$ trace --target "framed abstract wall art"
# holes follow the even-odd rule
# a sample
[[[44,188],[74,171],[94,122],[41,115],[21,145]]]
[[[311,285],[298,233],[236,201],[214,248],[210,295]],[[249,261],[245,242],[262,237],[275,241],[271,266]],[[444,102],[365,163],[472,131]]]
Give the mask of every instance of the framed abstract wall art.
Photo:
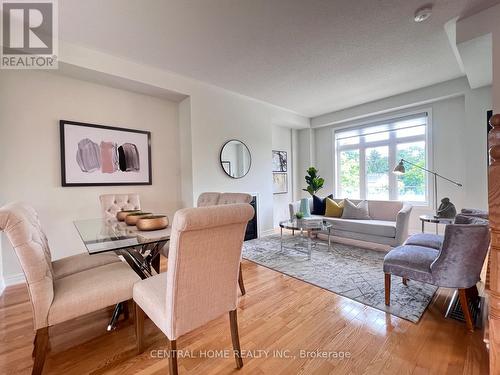
[[[287,173],[273,173],[273,194],[284,194],[288,192],[288,182]]]
[[[272,152],[273,172],[287,172],[287,152],[285,151],[279,151],[273,150]]]
[[[61,169],[62,186],[94,186],[127,185],[152,185],[151,158],[151,133],[146,131],[60,120],[60,129]]]

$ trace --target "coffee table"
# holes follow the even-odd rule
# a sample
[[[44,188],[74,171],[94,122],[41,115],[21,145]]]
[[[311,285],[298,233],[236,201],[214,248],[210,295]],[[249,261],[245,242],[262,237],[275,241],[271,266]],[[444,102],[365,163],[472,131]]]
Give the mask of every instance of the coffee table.
[[[330,238],[331,234],[332,224],[322,220],[319,222],[316,220],[300,219],[302,220],[287,220],[279,222],[280,230],[280,238],[281,252],[284,249],[289,249],[308,254],[308,260],[311,259],[312,248],[318,245],[326,245],[317,240],[317,234],[322,231],[328,233],[328,249],[331,249],[331,242]],[[286,240],[283,239],[283,229],[286,229],[294,231],[299,231],[300,235],[301,243],[294,243],[293,247],[286,245]]]

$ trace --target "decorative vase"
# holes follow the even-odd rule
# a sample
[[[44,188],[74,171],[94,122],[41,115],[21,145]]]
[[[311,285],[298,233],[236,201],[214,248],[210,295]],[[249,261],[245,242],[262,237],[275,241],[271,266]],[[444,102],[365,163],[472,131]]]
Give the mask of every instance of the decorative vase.
[[[300,207],[299,211],[303,214],[303,217],[310,217],[311,215],[310,210],[309,199],[307,198],[302,198],[300,202]]]

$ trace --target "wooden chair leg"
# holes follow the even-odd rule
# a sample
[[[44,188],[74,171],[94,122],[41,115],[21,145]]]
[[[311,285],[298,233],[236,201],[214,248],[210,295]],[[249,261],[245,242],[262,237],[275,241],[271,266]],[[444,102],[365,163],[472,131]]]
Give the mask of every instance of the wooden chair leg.
[[[125,321],[128,321],[130,319],[130,315],[129,300],[122,302],[124,318]]]
[[[479,299],[479,293],[476,285],[475,285],[467,289],[466,290],[466,294],[469,300],[473,301],[473,302],[477,303]]]
[[[239,274],[238,281],[238,282],[240,290],[242,295],[245,295],[246,293],[245,287],[244,284],[242,272],[242,267],[240,262]]]
[[[474,332],[474,325],[472,320],[472,316],[469,308],[467,294],[466,289],[458,289],[460,301],[461,306],[464,316],[467,328],[470,332]]]
[[[387,273],[385,273],[385,305],[389,306],[390,304],[390,298],[391,280],[391,274]]]
[[[231,332],[233,348],[237,368],[240,369],[243,367],[243,362],[242,358],[239,338],[237,318],[237,310],[233,310],[229,312]]]
[[[40,375],[42,374],[46,356],[48,349],[48,343],[49,339],[48,326],[37,330],[34,342],[35,346],[34,349],[34,363],[32,371],[32,375]]]
[[[408,278],[404,277],[402,279],[403,284],[406,286],[408,285]]]
[[[172,340],[166,339],[168,340],[169,348],[169,356],[168,354],[169,360],[169,371],[170,375],[178,375],[177,355],[176,340]]]
[[[143,353],[144,351],[143,337],[144,327],[145,314],[138,304],[134,303],[135,307],[135,324],[136,344],[137,350],[139,354]]]

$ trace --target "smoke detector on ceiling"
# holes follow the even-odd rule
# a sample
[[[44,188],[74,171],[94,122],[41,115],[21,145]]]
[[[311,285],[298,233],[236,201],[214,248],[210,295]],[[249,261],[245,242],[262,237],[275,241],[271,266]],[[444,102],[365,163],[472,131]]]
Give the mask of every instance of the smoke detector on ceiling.
[[[432,6],[426,6],[422,8],[421,8],[416,11],[414,16],[414,20],[416,23],[420,23],[425,21],[431,17],[432,13]]]

